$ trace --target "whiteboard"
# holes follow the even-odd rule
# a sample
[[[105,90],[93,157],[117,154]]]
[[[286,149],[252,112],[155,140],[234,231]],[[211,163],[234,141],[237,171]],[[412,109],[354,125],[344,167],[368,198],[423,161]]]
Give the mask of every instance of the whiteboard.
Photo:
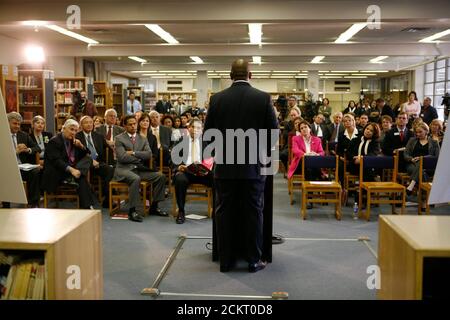
[[[445,203],[450,202],[450,172],[449,168],[450,160],[450,138],[449,129],[447,129],[445,133],[443,143],[440,152],[435,173],[433,177],[433,181],[431,190],[429,198],[429,204],[434,204]]]
[[[7,119],[6,110],[1,90],[0,91],[0,169],[0,201],[11,202],[15,203],[26,204],[27,200],[20,173],[9,127],[9,123]]]

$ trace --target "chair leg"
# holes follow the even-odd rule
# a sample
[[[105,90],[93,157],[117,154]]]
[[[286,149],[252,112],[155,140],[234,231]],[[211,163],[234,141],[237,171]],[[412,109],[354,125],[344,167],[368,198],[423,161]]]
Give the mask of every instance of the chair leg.
[[[342,194],[341,196],[342,190],[339,190],[337,194],[337,201],[339,201],[335,204],[335,208],[336,218],[337,220],[341,220],[341,200]]]
[[[423,201],[422,200],[422,195],[423,197],[421,187],[419,186],[417,195],[418,199],[418,215],[421,215],[423,213],[422,210]]]
[[[430,213],[430,207],[428,202],[429,198],[429,194],[428,190],[425,194],[426,208],[426,214],[429,215]]]
[[[113,214],[113,196],[112,187],[113,186],[109,185],[109,215],[112,216]]]
[[[395,192],[391,194],[392,200],[393,202],[391,204],[391,214],[394,214],[392,215],[396,214],[395,207],[396,203],[395,205],[396,198],[396,194]]]
[[[48,203],[47,192],[44,192],[44,208],[48,208]]]
[[[208,196],[208,217],[211,218],[212,216],[212,193],[211,189],[209,189],[207,190]]]
[[[406,194],[406,189],[404,186],[402,193],[402,202],[401,213],[399,214],[403,215],[404,213],[405,208]]]
[[[359,189],[358,202],[358,218],[361,218],[362,214],[362,195],[363,189],[361,188]]]
[[[302,199],[301,212],[301,216],[303,220],[306,220],[306,209],[307,193],[306,188],[303,188],[302,191]]]
[[[369,221],[370,221],[371,205],[371,194],[370,190],[367,190],[367,197],[366,214],[366,220]]]
[[[290,191],[290,194],[289,192],[290,198],[290,204],[293,205],[293,192],[294,194],[293,187],[293,182],[291,181],[289,181],[290,189],[289,187]]]

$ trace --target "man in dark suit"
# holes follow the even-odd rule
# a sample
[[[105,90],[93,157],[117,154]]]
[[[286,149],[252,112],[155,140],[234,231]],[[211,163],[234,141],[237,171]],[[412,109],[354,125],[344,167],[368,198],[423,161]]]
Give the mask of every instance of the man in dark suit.
[[[116,137],[115,141],[117,158],[117,163],[114,174],[114,181],[123,181],[129,185],[129,220],[142,223],[143,219],[142,210],[143,210],[139,192],[141,179],[152,183],[152,196],[153,202],[150,208],[150,214],[163,216],[167,216],[167,213],[158,208],[158,203],[164,200],[165,196],[164,192],[166,179],[162,173],[158,172],[150,172],[148,165],[152,155],[149,145],[148,140],[144,137],[137,133],[137,121],[133,115],[125,116],[124,123],[127,131]]]
[[[7,114],[11,134],[12,142],[17,159],[18,164],[30,163],[34,164],[36,160],[36,153],[40,153],[41,151],[38,145],[33,141],[29,135],[24,132],[20,131],[22,120],[22,118],[20,114],[16,112],[12,112]],[[36,168],[29,171],[20,170],[22,180],[27,182],[28,200],[29,206],[33,208],[38,207],[40,196],[39,175],[40,169]],[[11,203],[3,202],[3,208],[9,208]],[[7,183],[7,181],[3,181],[3,183]]]
[[[170,150],[172,142],[171,139],[172,132],[170,128],[160,125],[160,114],[154,110],[149,113],[150,121],[150,127],[151,131],[157,140],[157,146],[158,150],[157,159],[159,159],[160,155],[159,153],[162,147],[163,153],[163,162],[164,166],[170,165]]]
[[[322,146],[325,151],[326,147],[328,130],[326,126],[324,124],[325,119],[323,115],[322,114],[318,114],[314,116],[312,125],[311,126],[311,134],[320,138],[321,138],[322,142]]]
[[[216,157],[223,155],[224,163],[217,162],[214,174],[214,182],[216,193],[215,217],[218,243],[218,254],[220,262],[220,272],[226,272],[231,269],[239,251],[245,250],[245,257],[248,263],[249,272],[255,272],[263,269],[267,265],[261,259],[263,240],[262,236],[265,180],[266,176],[261,174],[262,166],[260,161],[251,162],[249,158],[251,153],[258,155],[265,151],[259,150],[258,143],[250,145],[249,139],[245,139],[242,150],[235,142],[235,138],[227,138],[226,131],[240,129],[248,133],[254,130],[256,137],[260,140],[259,130],[264,129],[268,130],[268,137],[271,137],[271,129],[278,129],[277,120],[271,102],[270,95],[254,88],[248,82],[251,77],[248,63],[241,58],[233,62],[230,76],[233,82],[231,87],[213,95],[210,101],[210,105],[205,123],[205,134],[210,129],[215,129],[221,132],[224,144],[216,152]],[[229,154],[225,147],[234,147],[233,155]],[[238,164],[237,158],[245,157],[243,164]]]
[[[206,175],[196,175],[188,170],[188,166],[194,163],[201,163],[205,146],[202,142],[201,136],[202,134],[203,125],[201,121],[195,118],[190,121],[188,127],[189,135],[185,136],[178,141],[175,145],[184,144],[182,150],[188,153],[181,152],[180,157],[184,160],[180,163],[174,164],[174,175],[173,182],[175,190],[175,194],[178,207],[178,215],[176,221],[177,224],[183,224],[185,221],[185,203],[187,190],[190,184],[202,184],[208,186],[212,186],[212,172],[210,172]]]
[[[156,105],[155,108],[155,110],[159,113],[163,115],[166,114],[168,114],[172,108],[171,102],[169,100],[168,95],[163,95],[163,96],[162,100],[159,100]]]
[[[421,110],[420,116],[427,125],[431,125],[430,124],[433,120],[438,118],[437,110],[431,105],[431,98],[427,97],[423,100],[423,104]]]
[[[71,118],[64,123],[62,132],[53,137],[49,142],[45,154],[43,178],[42,186],[43,190],[50,193],[54,193],[60,184],[66,184],[76,186],[80,202],[81,209],[92,209],[95,201],[87,179],[88,171],[92,164],[92,159],[89,155],[90,151],[86,146],[82,144],[80,140],[75,137],[79,127],[79,123]]]
[[[331,154],[335,155],[335,148],[337,145],[339,137],[344,131],[345,129],[343,123],[342,125],[342,120],[343,116],[341,112],[336,112],[333,116],[333,122],[327,126],[327,132],[325,136],[327,141],[329,145],[328,149],[330,153]]]
[[[381,111],[380,120],[382,116],[387,115],[391,117],[393,119],[395,119],[395,115],[393,110],[392,107],[385,103],[385,100],[381,98],[380,98],[376,100],[377,106],[377,107],[383,111]]]
[[[82,130],[76,134],[76,138],[80,140],[82,144],[90,150],[90,155],[92,159],[92,173],[98,176],[102,179],[102,193],[105,197],[102,205],[105,209],[109,207],[109,185],[114,173],[114,168],[106,163],[106,157],[105,153],[106,149],[106,141],[103,136],[93,131],[93,120],[90,116],[85,116],[80,119],[80,123]]]
[[[409,139],[414,136],[413,132],[407,128],[408,120],[408,114],[405,112],[400,112],[396,120],[396,126],[387,132],[381,146],[383,154],[387,156],[393,156],[397,151],[399,154],[399,172],[405,172],[406,166],[403,156],[403,152]]]
[[[114,142],[114,138],[125,131],[122,127],[116,125],[117,113],[115,109],[109,109],[105,111],[105,124],[97,128],[95,131],[105,137],[106,142],[108,147],[107,152],[107,159],[108,165],[115,165],[114,152],[115,145]]]

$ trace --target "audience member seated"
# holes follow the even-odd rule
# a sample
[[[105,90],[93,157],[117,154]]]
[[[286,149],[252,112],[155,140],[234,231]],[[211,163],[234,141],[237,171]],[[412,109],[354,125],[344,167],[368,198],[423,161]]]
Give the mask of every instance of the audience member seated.
[[[281,161],[286,169],[288,168],[289,148],[289,142],[291,142],[293,136],[297,136],[301,134],[300,133],[299,125],[302,120],[299,116],[294,121],[294,126],[293,131],[289,132],[287,140],[279,154],[280,161]]]
[[[330,119],[332,112],[332,108],[333,107],[329,106],[329,100],[328,98],[324,98],[322,101],[322,106],[321,104],[318,110],[318,114],[322,114],[323,115],[325,120],[324,121],[327,126],[331,124],[331,120]]]
[[[433,140],[437,141],[440,147],[442,147],[442,145],[444,134],[443,122],[442,121],[438,119],[435,119],[431,121],[430,128],[430,135]]]
[[[53,136],[53,134],[49,132],[44,131],[45,127],[45,119],[41,116],[38,115],[33,118],[32,123],[32,128],[33,132],[30,135],[31,139],[38,145],[41,150],[40,157],[40,165],[43,166],[44,158],[45,154],[45,150],[47,147],[49,141]]]
[[[114,175],[114,168],[106,163],[106,141],[104,137],[98,133],[93,131],[93,120],[90,116],[85,116],[80,119],[80,123],[82,131],[78,132],[75,136],[85,146],[89,149],[92,160],[92,164],[93,174],[99,176],[102,180],[102,193],[105,197],[102,204],[103,208],[109,208],[109,183]]]
[[[178,116],[177,116],[173,118],[173,129],[179,129],[181,126],[181,118]]]
[[[183,151],[188,151],[188,154],[180,153],[180,156],[183,160],[183,162],[174,166],[174,175],[173,182],[175,190],[175,194],[178,207],[178,215],[176,219],[176,224],[183,224],[185,221],[185,205],[187,189],[190,184],[202,184],[209,187],[212,186],[213,178],[212,172],[210,172],[206,175],[196,175],[188,170],[189,165],[193,163],[201,163],[202,159],[203,151],[206,145],[201,142],[201,138],[203,125],[201,121],[193,117],[188,126],[189,135],[178,141],[177,143],[185,143],[186,147]]]
[[[92,209],[94,204],[94,197],[87,180],[88,172],[92,164],[92,159],[89,155],[89,149],[84,145],[75,136],[79,128],[79,123],[72,119],[69,119],[64,123],[62,131],[55,136],[49,141],[45,154],[44,168],[42,186],[43,190],[49,193],[55,193],[61,184],[67,184],[76,186],[79,197],[81,209]]]
[[[427,97],[426,97],[423,102],[423,106],[421,108],[420,116],[426,124],[430,126],[431,122],[436,119],[438,119],[438,117],[437,110],[432,106],[431,105],[431,98]]]
[[[362,131],[369,122],[369,119],[367,114],[363,113],[359,118],[359,123],[357,125],[358,130]]]
[[[385,100],[381,98],[380,98],[376,100],[379,107],[382,110],[381,115],[382,116],[386,115],[391,117],[391,119],[394,119],[395,117],[394,111],[393,111],[392,107],[385,103]]]
[[[414,188],[419,178],[419,161],[421,156],[432,156],[439,157],[440,148],[438,142],[432,139],[429,135],[428,137],[429,129],[428,125],[422,122],[415,127],[415,133],[416,137],[411,138],[408,142],[405,149],[404,154],[404,159],[406,163],[406,168],[408,173],[411,178],[411,181],[406,190],[408,195],[411,195]],[[424,181],[428,180],[426,175],[424,175]]]
[[[173,108],[176,114],[179,115],[183,114],[189,107],[188,106],[184,101],[183,97],[179,96],[181,97],[178,97],[176,102],[174,103]],[[158,109],[157,111],[159,112]]]
[[[76,120],[79,120],[82,116],[87,115],[91,116],[92,117],[96,116],[98,113],[96,108],[93,102],[88,99],[86,91],[84,91],[84,90],[80,92],[76,91],[73,95],[73,104],[70,110],[70,115],[74,116]]]
[[[104,118],[100,116],[96,115],[98,116],[93,117],[94,125],[94,130],[102,126],[103,124],[104,126]]]
[[[21,124],[23,120],[21,115],[15,111],[7,114],[12,141],[12,145],[15,152],[18,164],[30,163],[34,165],[36,157],[36,153],[40,153],[42,151],[39,147],[31,138],[28,134],[20,130]],[[28,171],[20,170],[22,180],[27,182],[28,198],[28,203],[30,207],[34,208],[38,207],[40,198],[40,182],[39,168]],[[10,208],[10,203],[6,202],[3,202],[3,208]],[[11,150],[11,146],[4,146],[9,148],[3,151]],[[4,185],[8,183],[7,181],[3,181]]]
[[[150,214],[154,214],[163,216],[167,216],[167,213],[163,211],[158,207],[158,203],[164,200],[165,196],[164,192],[166,179],[164,175],[159,172],[150,172],[148,165],[152,153],[147,139],[139,134],[137,134],[137,123],[134,115],[128,115],[124,120],[126,132],[119,135],[115,138],[115,147],[117,158],[117,163],[114,174],[114,181],[122,181],[128,184],[129,188],[129,219],[138,222],[143,222],[143,208],[140,199],[140,184],[142,179],[151,183],[153,193],[152,197],[153,201],[150,208]]]
[[[371,111],[370,101],[367,97],[365,100],[364,98],[364,104],[359,108],[357,108],[355,115],[360,117],[360,119],[362,115],[369,115]],[[365,127],[366,124],[364,124],[360,126],[363,127]],[[368,119],[367,117],[367,121],[368,123]]]
[[[114,154],[114,149],[115,147],[114,140],[116,136],[124,132],[124,129],[116,124],[117,118],[117,114],[116,110],[111,108],[105,111],[105,124],[95,129],[96,132],[100,134],[105,138],[108,148],[107,153],[108,151],[108,165],[115,165]]]
[[[419,117],[420,116],[421,108],[419,101],[418,103],[417,95],[415,91],[411,91],[408,95],[408,101],[403,104],[402,106],[402,110],[408,114],[408,118],[410,119],[414,119]]]
[[[163,162],[164,166],[170,165],[170,150],[172,142],[171,139],[172,134],[171,129],[164,126],[160,125],[160,114],[154,110],[149,113],[150,121],[150,128],[153,134],[157,140],[157,150],[158,148],[157,158],[159,158],[159,153],[162,146],[163,152]]]
[[[344,109],[343,113],[344,115],[348,113],[353,113],[351,114],[355,115],[357,111],[357,108],[354,100],[350,100],[348,104],[347,108]]]
[[[337,146],[336,151],[339,156],[343,158],[347,153],[347,151],[350,145],[351,141],[360,139],[361,132],[356,128],[356,124],[353,115],[348,113],[343,116],[343,124],[344,130],[339,137]],[[344,177],[345,171],[344,164],[342,159],[340,159],[339,164],[340,165],[339,172],[339,176],[341,185],[344,185]]]
[[[162,125],[172,130],[173,128],[173,119],[171,115],[164,115],[166,116],[162,117],[162,122],[161,120]]]
[[[382,146],[385,137],[388,132],[392,129],[392,120],[391,116],[387,115],[383,115],[381,118],[381,130],[380,139],[380,143]]]
[[[181,116],[180,114],[180,124],[179,128],[187,128],[188,120],[188,118],[186,114],[182,114]]]
[[[283,143],[287,145],[288,139],[288,134],[294,130],[294,119],[301,117],[301,112],[299,108],[295,106],[291,108],[288,116],[287,121],[284,122],[283,139]]]
[[[343,116],[341,112],[336,112],[333,116],[333,123],[327,126],[327,129],[326,138],[328,142],[328,150],[331,155],[335,155],[335,150],[340,134],[344,132],[344,127],[341,122],[342,122],[342,120]]]
[[[322,146],[325,151],[325,149],[327,141],[327,136],[328,130],[324,123],[324,116],[321,114],[317,114],[319,115],[315,115],[313,119],[314,119],[312,124],[311,125],[311,133],[315,136],[321,138],[322,142]]]
[[[319,155],[323,156],[324,154],[320,138],[311,135],[311,128],[309,123],[303,120],[299,123],[300,135],[292,137],[292,161],[290,165],[288,173],[288,177],[291,178],[295,174],[301,174],[301,160],[304,155]],[[318,171],[309,171],[305,172],[306,177],[304,178],[307,180],[317,180],[320,176],[320,170]]]
[[[137,131],[141,136],[145,137],[148,141],[150,149],[152,153],[152,155],[155,155],[155,159],[159,164],[159,158],[157,159],[156,160],[156,156],[159,152],[158,153],[158,148],[157,139],[150,129],[150,117],[147,113],[143,113],[141,117],[138,122]]]

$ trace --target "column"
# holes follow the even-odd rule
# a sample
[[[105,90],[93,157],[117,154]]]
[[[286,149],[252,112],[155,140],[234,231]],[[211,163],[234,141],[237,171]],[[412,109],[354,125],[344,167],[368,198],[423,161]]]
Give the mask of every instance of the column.
[[[317,101],[319,96],[319,75],[318,71],[308,71],[308,79],[307,86],[308,90],[312,95],[312,97],[313,101]]]
[[[208,100],[208,81],[207,72],[206,70],[197,71],[196,87],[197,91],[197,102],[199,107],[202,108],[207,100]]]

